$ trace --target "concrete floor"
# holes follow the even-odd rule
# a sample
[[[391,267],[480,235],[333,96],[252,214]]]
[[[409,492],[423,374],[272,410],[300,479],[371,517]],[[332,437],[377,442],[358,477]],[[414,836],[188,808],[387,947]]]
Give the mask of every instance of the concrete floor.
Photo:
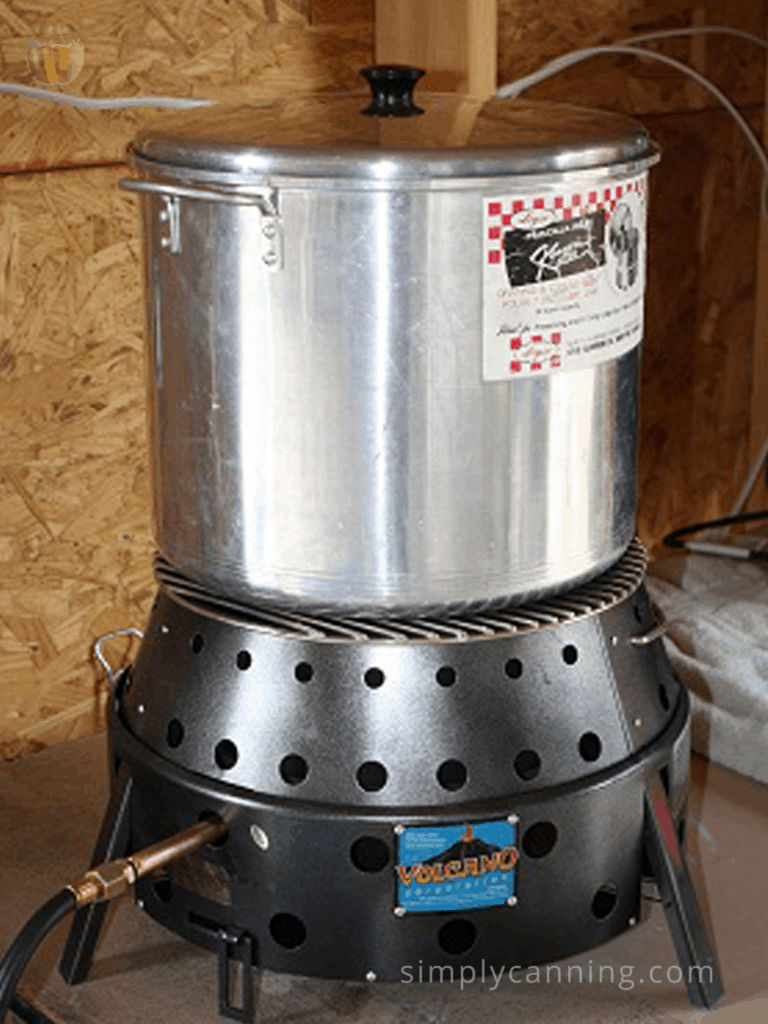
[[[406,984],[366,985],[292,977],[262,972],[258,982],[258,1024],[345,1024],[473,1024],[510,1021],[537,1024],[578,1021],[599,1024],[662,1024],[669,1022],[739,1024],[768,1019],[768,885],[764,882],[768,855],[768,790],[695,757],[693,767],[691,850],[694,872],[702,872],[726,989],[726,1000],[711,1014],[689,1008],[683,985],[664,980],[654,985],[648,973],[655,964],[662,968],[653,975],[664,978],[677,961],[659,905],[645,900],[641,924],[608,944],[562,963],[583,965],[585,982],[559,983],[525,981],[514,985],[507,975],[493,992],[493,978],[470,985]],[[22,982],[21,992],[63,1024],[206,1024],[220,1021],[216,1009],[216,959],[176,938],[124,899],[113,908],[90,981],[69,990],[55,971],[68,926],[64,922],[38,952]],[[104,737],[91,737],[44,751],[0,768],[0,949],[4,949],[25,921],[48,896],[83,873],[106,801]],[[615,982],[587,982],[590,961],[596,978],[599,966],[614,966]],[[619,987],[621,966],[627,980]]]

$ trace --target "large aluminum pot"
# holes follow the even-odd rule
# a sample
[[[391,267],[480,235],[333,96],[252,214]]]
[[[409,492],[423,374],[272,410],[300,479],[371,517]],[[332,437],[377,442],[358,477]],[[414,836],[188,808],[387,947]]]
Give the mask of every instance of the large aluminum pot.
[[[211,590],[243,600],[350,614],[398,615],[488,607],[560,591],[603,570],[620,556],[633,536],[635,519],[638,362],[644,288],[646,176],[657,155],[642,126],[621,116],[556,105],[417,94],[423,114],[385,118],[363,113],[364,96],[304,97],[182,115],[139,132],[131,154],[139,177],[123,184],[144,194],[156,538],[162,553],[174,566]]]

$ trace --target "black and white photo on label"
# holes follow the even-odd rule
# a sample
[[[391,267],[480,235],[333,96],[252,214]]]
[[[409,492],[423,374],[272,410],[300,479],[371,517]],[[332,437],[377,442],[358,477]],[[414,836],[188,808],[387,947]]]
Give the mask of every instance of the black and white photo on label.
[[[613,282],[619,290],[625,291],[634,285],[639,274],[640,244],[640,231],[634,226],[631,208],[627,203],[620,203],[612,215],[609,230],[609,247],[614,258],[613,273]]]

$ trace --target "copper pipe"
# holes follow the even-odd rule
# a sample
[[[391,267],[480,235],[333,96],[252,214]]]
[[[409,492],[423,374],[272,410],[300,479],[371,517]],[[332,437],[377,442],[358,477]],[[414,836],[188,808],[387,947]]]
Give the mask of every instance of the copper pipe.
[[[224,836],[228,827],[227,821],[217,816],[213,816],[184,831],[124,858],[93,867],[78,881],[66,887],[76,895],[78,907],[115,898],[125,892],[141,878]]]

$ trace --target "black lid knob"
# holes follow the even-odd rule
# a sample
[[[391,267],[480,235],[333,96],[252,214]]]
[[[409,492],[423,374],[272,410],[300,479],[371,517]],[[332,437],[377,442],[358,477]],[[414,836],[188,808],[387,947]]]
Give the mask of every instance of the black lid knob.
[[[365,77],[372,91],[373,100],[371,104],[360,112],[364,114],[382,117],[407,117],[423,114],[424,110],[413,103],[412,93],[416,83],[425,73],[423,70],[405,65],[374,65],[361,70],[360,74]]]

